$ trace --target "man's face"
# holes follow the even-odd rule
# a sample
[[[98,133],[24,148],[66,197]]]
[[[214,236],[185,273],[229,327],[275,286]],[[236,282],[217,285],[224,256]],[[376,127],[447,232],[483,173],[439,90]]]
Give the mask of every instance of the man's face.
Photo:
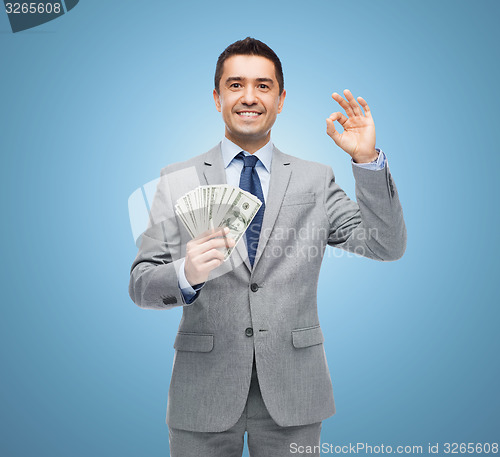
[[[262,56],[236,55],[229,58],[224,62],[223,71],[219,85],[219,93],[214,89],[214,98],[217,110],[221,112],[226,128],[226,137],[243,148],[252,153],[267,143],[270,138],[270,132],[278,114],[282,109],[286,93],[279,94],[279,86],[275,74],[274,62]]]

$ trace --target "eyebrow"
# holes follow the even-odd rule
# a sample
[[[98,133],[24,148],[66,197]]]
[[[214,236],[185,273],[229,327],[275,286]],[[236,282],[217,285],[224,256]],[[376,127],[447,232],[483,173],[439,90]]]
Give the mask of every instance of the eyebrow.
[[[239,76],[231,76],[226,79],[226,84],[228,83],[242,81],[246,80],[247,79]],[[255,78],[255,81],[261,83],[265,82],[271,85],[275,84],[274,83],[273,79],[264,77],[260,77],[262,78]]]

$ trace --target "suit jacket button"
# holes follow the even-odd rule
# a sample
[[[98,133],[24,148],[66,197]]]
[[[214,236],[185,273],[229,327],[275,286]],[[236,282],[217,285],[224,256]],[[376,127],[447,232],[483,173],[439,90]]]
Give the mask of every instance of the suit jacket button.
[[[252,283],[250,287],[250,288],[252,292],[256,292],[259,288],[258,284],[256,283]]]
[[[245,333],[247,337],[252,337],[253,335],[253,329],[249,327],[250,328],[246,328]]]

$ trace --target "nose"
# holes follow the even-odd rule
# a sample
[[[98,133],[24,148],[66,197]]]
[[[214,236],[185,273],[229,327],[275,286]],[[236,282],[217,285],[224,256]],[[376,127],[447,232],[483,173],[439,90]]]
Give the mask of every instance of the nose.
[[[241,103],[247,105],[252,105],[256,103],[257,103],[257,99],[255,91],[255,88],[250,86],[246,86],[244,90],[241,99]]]

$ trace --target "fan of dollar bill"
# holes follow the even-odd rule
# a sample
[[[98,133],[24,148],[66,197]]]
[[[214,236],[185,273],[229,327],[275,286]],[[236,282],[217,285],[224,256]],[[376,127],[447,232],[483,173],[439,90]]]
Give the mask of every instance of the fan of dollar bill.
[[[179,198],[175,206],[175,211],[191,236],[195,238],[209,229],[228,227],[236,245],[245,232],[263,203],[254,195],[237,187],[228,185],[209,185],[207,186],[200,186]],[[224,261],[230,256],[234,248],[225,247]]]

